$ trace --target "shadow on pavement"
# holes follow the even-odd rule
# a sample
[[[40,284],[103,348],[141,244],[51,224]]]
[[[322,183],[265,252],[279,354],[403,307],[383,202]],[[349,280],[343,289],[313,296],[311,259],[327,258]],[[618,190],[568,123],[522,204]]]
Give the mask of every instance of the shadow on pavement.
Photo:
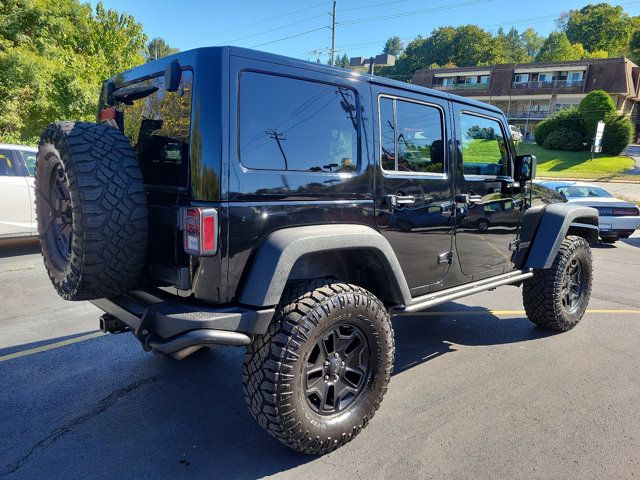
[[[294,452],[269,436],[254,422],[244,404],[241,383],[242,350],[222,348],[178,362],[145,354],[131,335],[111,335],[0,363],[0,376],[4,380],[0,393],[0,409],[7,422],[0,422],[0,434],[4,444],[0,449],[0,474],[13,478],[40,478],[44,470],[52,478],[192,477],[257,478],[289,470],[307,462],[322,460]],[[498,319],[485,309],[449,303],[442,308],[447,313],[398,317],[393,320],[396,337],[396,373],[415,367],[455,349],[455,344],[488,345],[521,342],[542,338],[549,333],[535,327],[525,318]]]
[[[0,239],[0,258],[19,256],[39,253],[40,249],[39,242],[37,237],[30,237],[22,239]]]

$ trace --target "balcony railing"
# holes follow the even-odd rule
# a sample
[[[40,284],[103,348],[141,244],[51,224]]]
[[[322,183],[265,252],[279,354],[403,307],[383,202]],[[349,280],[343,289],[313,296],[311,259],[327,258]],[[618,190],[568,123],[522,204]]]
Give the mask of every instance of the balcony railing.
[[[438,85],[433,85],[433,88],[437,89],[446,90],[457,90],[470,89],[474,90],[487,89],[489,84],[487,83],[460,83],[456,84]]]
[[[507,117],[514,119],[521,119],[519,118],[526,119],[526,118],[533,119],[539,119],[546,118],[551,112],[545,110],[543,111],[527,111],[507,112]]]
[[[582,80],[560,80],[540,81],[518,82],[512,82],[511,87],[514,89],[527,89],[550,88],[567,88],[582,87],[584,83],[584,79]]]

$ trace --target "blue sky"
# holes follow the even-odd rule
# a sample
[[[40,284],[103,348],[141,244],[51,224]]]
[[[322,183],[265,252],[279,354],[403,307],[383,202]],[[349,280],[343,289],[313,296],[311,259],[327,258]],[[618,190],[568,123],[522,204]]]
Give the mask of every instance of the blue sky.
[[[253,0],[229,2],[205,0],[102,0],[106,7],[132,14],[142,23],[149,37],[162,36],[173,46],[185,50],[201,46],[216,45],[237,45],[312,60],[321,52],[321,59],[326,60],[330,44],[331,0],[282,0],[275,2]],[[507,0],[337,0],[337,13],[336,46],[339,55],[364,56],[380,53],[385,40],[396,34],[406,42],[421,34],[426,37],[435,27],[447,25],[476,24],[494,32],[501,25],[507,30],[513,25],[520,30],[532,27],[545,35],[555,28],[555,19],[560,12],[584,6],[589,0],[539,0],[533,1]],[[640,15],[640,1],[609,2],[623,7],[629,15]]]

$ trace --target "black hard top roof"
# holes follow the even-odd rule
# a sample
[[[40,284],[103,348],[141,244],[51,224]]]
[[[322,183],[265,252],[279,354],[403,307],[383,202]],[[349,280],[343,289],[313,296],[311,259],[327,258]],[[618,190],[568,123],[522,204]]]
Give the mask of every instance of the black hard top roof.
[[[135,67],[110,78],[118,87],[142,78],[155,76],[164,70],[166,64],[173,60],[178,60],[182,66],[194,66],[201,62],[208,63],[218,60],[227,53],[231,56],[243,57],[255,60],[301,68],[329,75],[347,78],[357,76],[369,82],[396,89],[400,89],[442,98],[502,114],[501,110],[494,106],[468,98],[379,76],[375,76],[364,73],[360,73],[353,70],[330,66],[270,53],[234,46],[217,46],[215,47],[203,47],[185,51]]]

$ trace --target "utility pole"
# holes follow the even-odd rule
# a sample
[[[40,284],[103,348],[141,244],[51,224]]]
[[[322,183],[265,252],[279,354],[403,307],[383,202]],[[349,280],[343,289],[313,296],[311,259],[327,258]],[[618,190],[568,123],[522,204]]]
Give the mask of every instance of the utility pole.
[[[332,17],[332,24],[331,31],[332,29],[331,51],[331,66],[335,66],[334,58],[335,54],[335,43],[336,21],[336,0],[333,0]]]
[[[284,161],[285,169],[286,170],[288,170],[288,163],[287,158],[282,146],[281,141],[285,141],[286,140],[283,133],[279,133],[274,130],[270,130],[266,132],[265,132],[270,138],[275,139],[282,155]]]

